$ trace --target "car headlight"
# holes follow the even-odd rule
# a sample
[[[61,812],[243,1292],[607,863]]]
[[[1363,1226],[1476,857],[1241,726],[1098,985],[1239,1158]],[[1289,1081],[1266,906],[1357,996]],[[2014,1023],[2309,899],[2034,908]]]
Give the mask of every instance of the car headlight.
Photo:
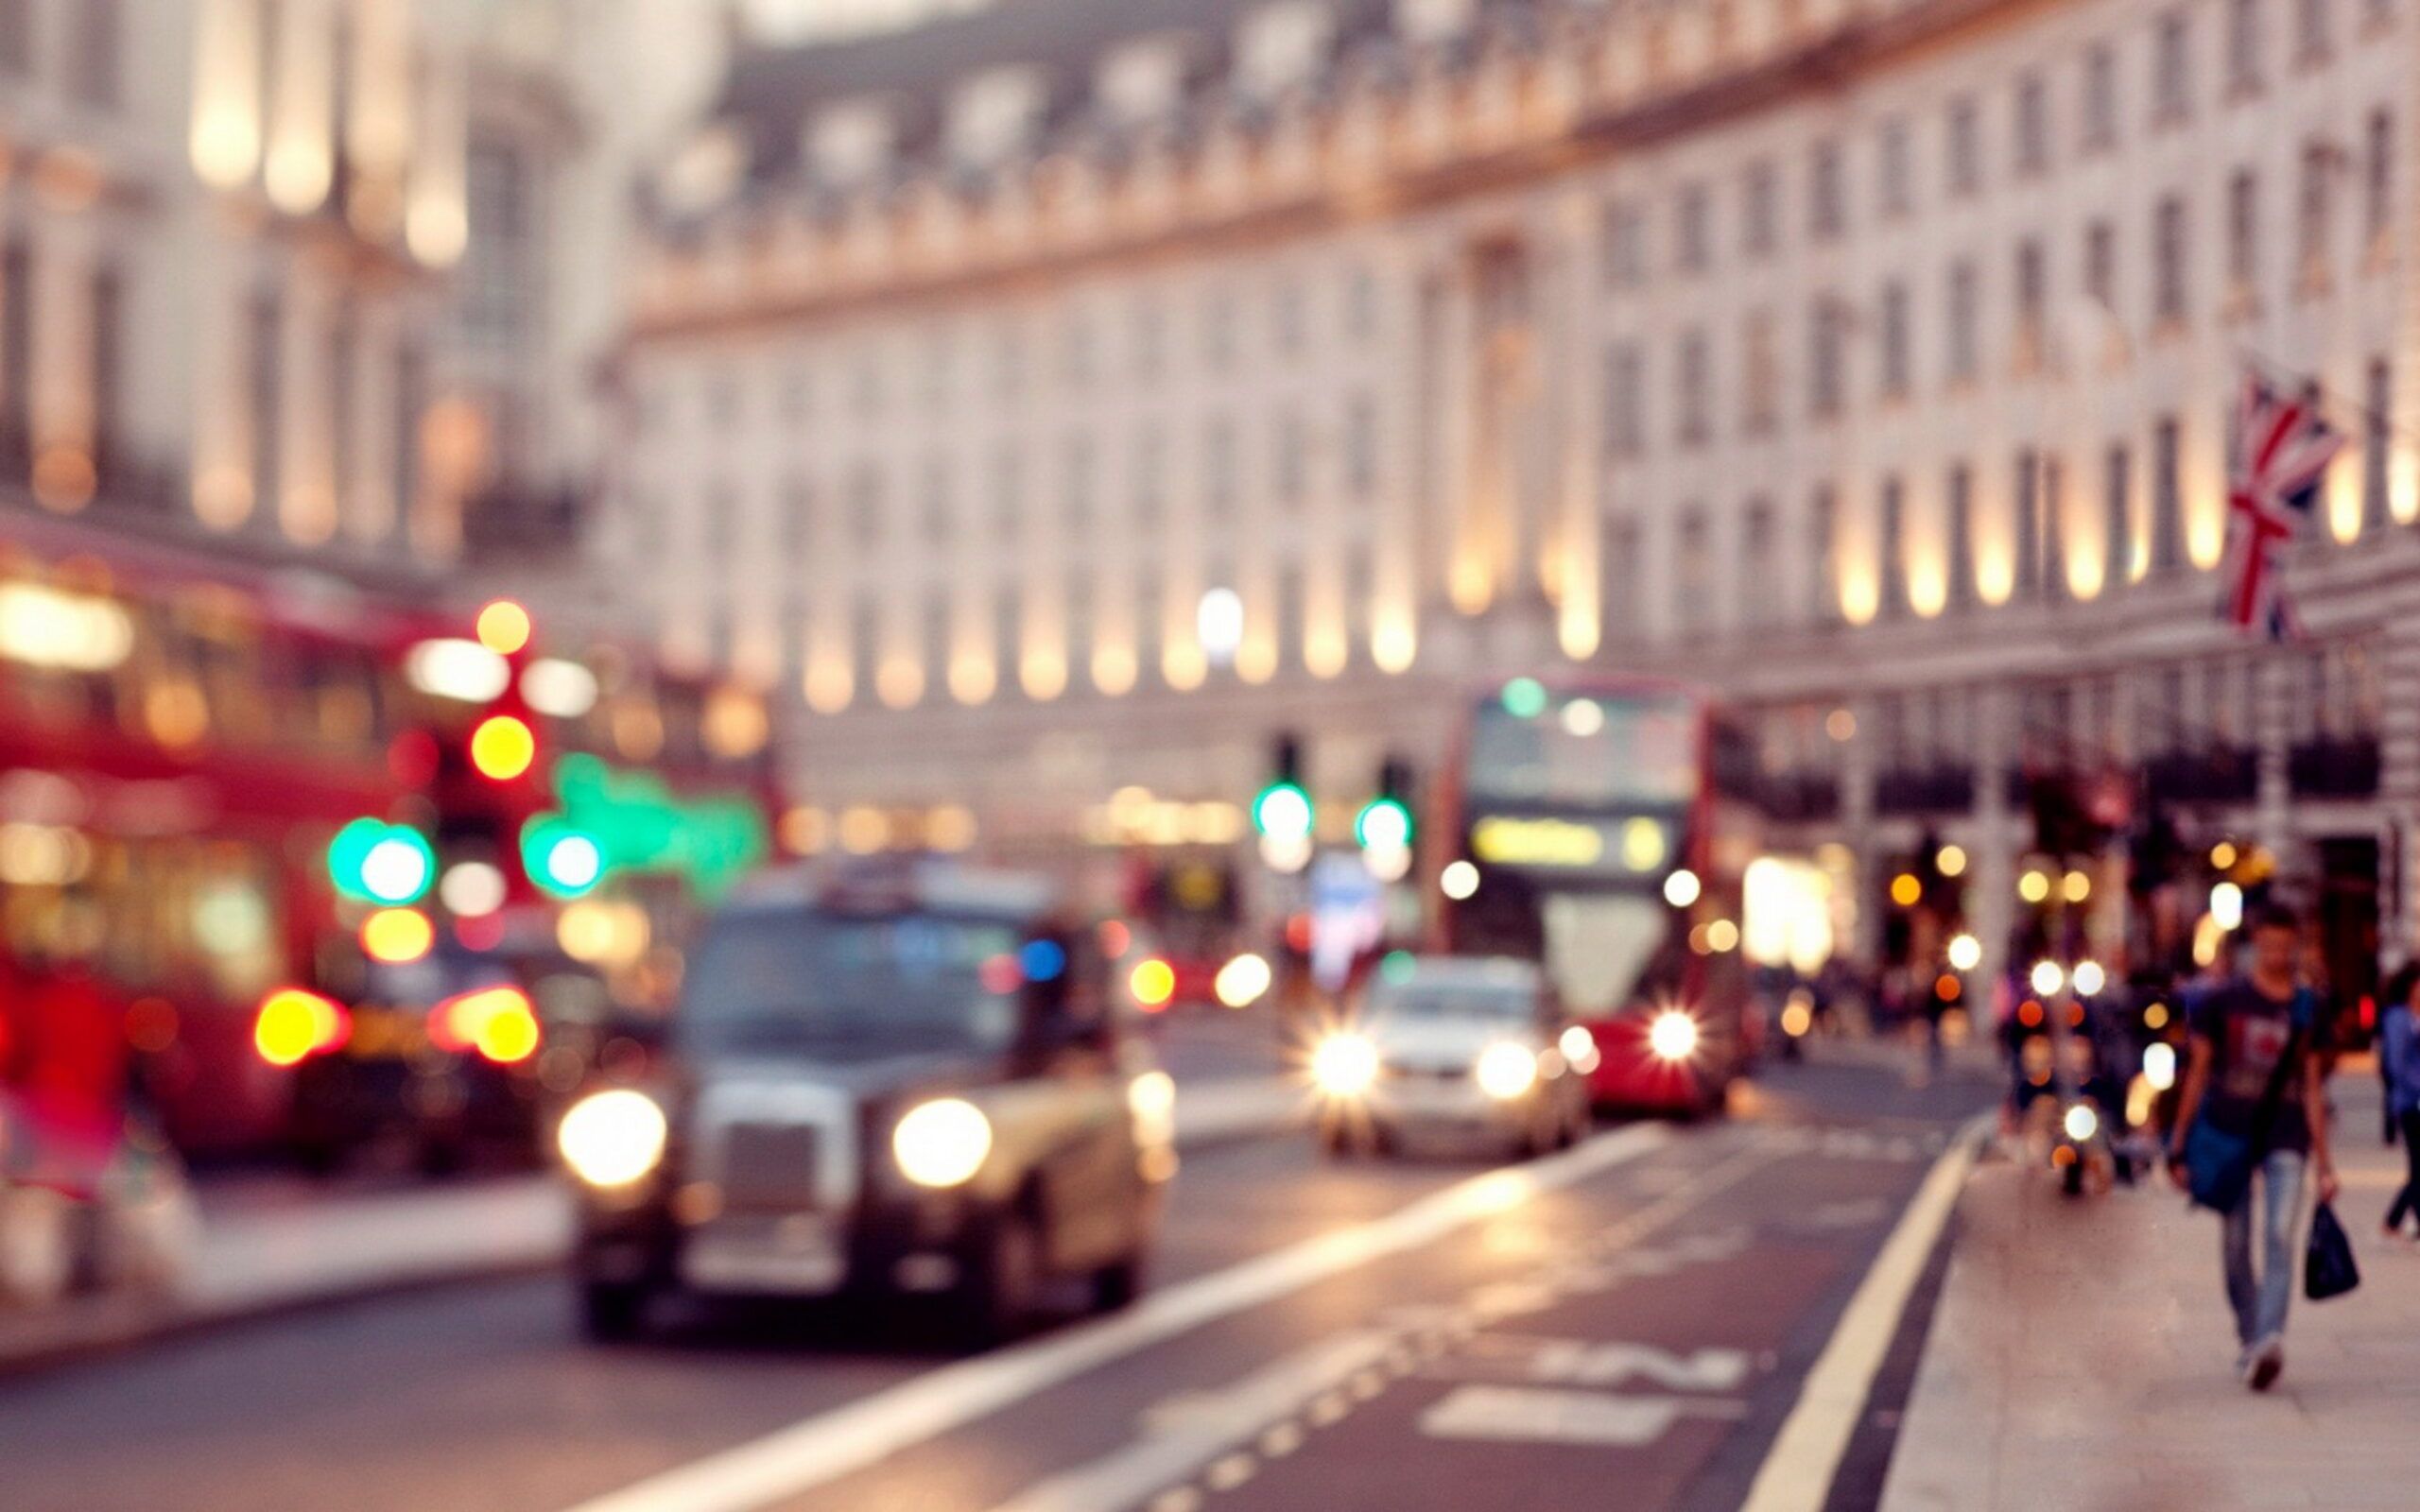
[[[1564,1029],[1558,1042],[1564,1059],[1576,1071],[1582,1074],[1593,1074],[1600,1063],[1601,1057],[1593,1036],[1585,1026],[1575,1024]]]
[[[2099,1118],[2092,1107],[2082,1104],[2076,1104],[2067,1108],[2064,1120],[2064,1128],[2068,1139],[2079,1143],[2090,1141],[2098,1131]]]
[[[1680,1009],[1668,1009],[1657,1015],[1651,1022],[1648,1037],[1651,1051],[1659,1058],[1668,1061],[1687,1060],[1697,1052],[1701,1039],[1700,1027],[1694,1018]]]
[[[663,1160],[669,1130],[665,1113],[654,1100],[636,1091],[618,1089],[597,1092],[578,1102],[566,1112],[559,1126],[557,1143],[565,1163],[577,1177],[588,1185],[604,1188],[628,1186],[651,1173]]]
[[[1172,1144],[1175,1140],[1177,1090],[1172,1078],[1165,1072],[1154,1070],[1142,1073],[1128,1084],[1128,1100],[1138,1140],[1144,1144],[1155,1146]]]
[[[1509,1042],[1501,1042],[1490,1046],[1479,1056],[1475,1068],[1475,1074],[1480,1088],[1490,1097],[1499,1101],[1512,1100],[1526,1094],[1537,1081],[1539,1073],[1538,1058],[1535,1053],[1526,1046]]]
[[[1367,1092],[1376,1081],[1380,1061],[1375,1046],[1364,1037],[1354,1034],[1337,1034],[1322,1041],[1314,1052],[1311,1063],[1312,1077],[1321,1091],[1334,1097],[1354,1097]]]
[[[919,1104],[901,1119],[894,1131],[891,1148],[900,1170],[911,1182],[924,1187],[942,1189],[959,1187],[972,1179],[989,1157],[994,1142],[992,1126],[984,1114],[972,1104],[957,1097]]]

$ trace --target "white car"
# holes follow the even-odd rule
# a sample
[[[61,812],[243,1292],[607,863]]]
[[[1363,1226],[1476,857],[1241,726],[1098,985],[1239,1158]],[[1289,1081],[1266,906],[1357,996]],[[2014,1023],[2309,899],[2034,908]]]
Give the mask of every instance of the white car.
[[[1323,1148],[1340,1156],[1363,1149],[1390,1152],[1412,1137],[1436,1136],[1502,1144],[1530,1156],[1577,1143],[1592,1126],[1586,1073],[1596,1055],[1586,1031],[1567,1020],[1535,965],[1512,959],[1397,955],[1374,974],[1353,1021],[1314,1046],[1311,1073],[1322,1098],[1318,1128]]]

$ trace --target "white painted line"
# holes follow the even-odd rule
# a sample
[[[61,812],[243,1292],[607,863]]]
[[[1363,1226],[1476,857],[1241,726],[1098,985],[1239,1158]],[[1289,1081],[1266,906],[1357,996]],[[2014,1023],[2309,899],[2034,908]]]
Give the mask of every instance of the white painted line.
[[[1426,1411],[1420,1419],[1420,1430],[1429,1437],[1636,1449],[1657,1441],[1685,1417],[1736,1420],[1745,1415],[1745,1403],[1734,1400],[1652,1396],[1618,1396],[1596,1392],[1489,1385],[1461,1386]]]
[[[1990,1121],[1987,1115],[1975,1121],[1931,1168],[1851,1299],[1754,1482],[1740,1512],[1820,1512],[1912,1292],[1955,1206]]]
[[[1670,1137],[1658,1126],[1638,1125],[1601,1135],[1564,1154],[1475,1177],[1377,1219],[1324,1234],[1154,1294],[1128,1312],[994,1354],[943,1366],[851,1404],[579,1504],[571,1512],[748,1512],[830,1482],[1010,1406],[1093,1369],[1212,1322],[1288,1296],[1348,1271],[1434,1243],[1463,1228],[1662,1148]]]

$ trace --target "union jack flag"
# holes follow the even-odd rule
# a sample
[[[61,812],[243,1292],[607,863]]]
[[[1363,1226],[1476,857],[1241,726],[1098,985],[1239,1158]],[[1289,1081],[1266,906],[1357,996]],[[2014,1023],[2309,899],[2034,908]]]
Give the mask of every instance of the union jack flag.
[[[2284,587],[2278,551],[2314,516],[2325,472],[2345,438],[2320,415],[2315,388],[2289,398],[2258,377],[2248,377],[2238,404],[2230,477],[2229,584],[2221,615],[2238,629],[2284,642],[2299,634],[2299,625]]]

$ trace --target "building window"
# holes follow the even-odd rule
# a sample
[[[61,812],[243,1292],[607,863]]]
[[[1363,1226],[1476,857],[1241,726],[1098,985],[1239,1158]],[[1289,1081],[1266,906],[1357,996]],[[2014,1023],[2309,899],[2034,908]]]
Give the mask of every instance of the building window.
[[[2394,126],[2392,113],[2382,107],[2370,112],[2366,122],[2363,175],[2364,182],[2364,235],[2373,246],[2382,246],[2390,226],[2394,185]]]
[[[1299,409],[1288,408],[1277,415],[1274,438],[1274,490],[1279,505],[1288,510],[1298,510],[1304,502],[1307,487],[1307,447],[1304,422]]]
[[[2020,363],[2030,364],[2041,358],[2048,300],[2047,261],[2041,241],[2029,237],[2018,243],[2015,264],[2015,301],[2016,335]]]
[[[2260,0],[2228,0],[2227,22],[2227,77],[2230,93],[2240,95],[2257,92],[2261,83],[2262,46]]]
[[[2106,534],[2104,561],[2106,580],[2114,583],[2133,576],[2134,533],[2131,455],[2123,443],[2110,445],[2104,456],[2103,517]]]
[[[2186,12],[2178,9],[2160,16],[2156,26],[2153,55],[2153,91],[2155,118],[2161,125],[2173,125],[2184,120],[2191,111],[2190,44],[2189,20]]]
[[[2301,160],[2301,184],[2299,226],[2301,276],[2307,280],[2323,279],[2328,270],[2334,153],[2326,143],[2311,142],[2305,146]]]
[[[2257,184],[2255,173],[2250,168],[2239,168],[2230,176],[2228,190],[2228,279],[2236,297],[2247,300],[2257,286]]]
[[[1879,210],[1885,218],[1907,215],[1912,207],[1912,167],[1909,127],[1903,117],[1884,121],[1880,130],[1878,149]]]
[[[1062,377],[1066,387],[1072,389],[1081,389],[1091,383],[1095,369],[1095,341],[1092,322],[1083,313],[1070,313],[1064,324],[1062,336]]]
[[[2093,221],[2086,229],[2084,255],[2084,285],[2088,297],[2105,311],[2114,313],[2117,288],[2117,251],[2116,230],[2112,222],[2102,219]]]
[[[1347,491],[1355,500],[1365,502],[1374,496],[1377,488],[1378,460],[1377,408],[1374,400],[1367,394],[1355,394],[1348,402],[1345,420],[1344,455]]]
[[[254,294],[250,312],[252,478],[256,509],[265,517],[273,513],[283,493],[281,437],[283,432],[284,366],[284,305],[276,287],[264,287]],[[412,427],[400,433],[405,438],[417,436],[417,415]],[[410,452],[417,449],[405,443],[397,449]],[[407,508],[412,496],[402,495]]]
[[[2389,517],[2389,460],[2392,438],[2392,369],[2386,357],[2373,358],[2365,372],[2363,430],[2362,482],[2362,513],[2365,528],[2376,529],[2387,524]]]
[[[2021,174],[2037,174],[2048,168],[2050,156],[2050,129],[2047,82],[2039,73],[2030,73],[2018,80],[2015,96],[2014,136],[2016,170]]]
[[[1166,516],[1167,477],[1167,436],[1156,426],[1150,426],[1136,436],[1131,459],[1133,521],[1138,537],[1150,539],[1158,537]]]
[[[120,104],[122,94],[123,20],[120,0],[78,0],[69,11],[75,18],[70,55],[70,83],[75,95],[84,103],[106,109]]]
[[[1683,446],[1702,445],[1708,439],[1712,381],[1710,356],[1705,334],[1700,329],[1683,334],[1678,350],[1678,439]]]
[[[2041,458],[2039,473],[2041,552],[2043,563],[2043,585],[2048,595],[2057,600],[2069,596],[2065,537],[2065,472],[2063,459],[2054,453]]]
[[[1681,271],[1687,273],[1704,272],[1710,265],[1712,253],[1711,197],[1706,185],[1701,181],[1682,186],[1676,203],[1676,263]]]
[[[2084,61],[2083,109],[2082,120],[2082,144],[2086,151],[2103,151],[2115,146],[2118,136],[2118,74],[2117,51],[2114,45],[2106,41],[2094,43],[2086,52]]]
[[[1751,627],[1769,626],[1774,621],[1775,596],[1770,590],[1775,562],[1775,527],[1772,506],[1766,498],[1750,499],[1743,512],[1740,582],[1745,590],[1740,596],[1742,623]]]
[[[1348,273],[1346,282],[1345,324],[1347,335],[1357,342],[1376,339],[1380,329],[1379,288],[1376,277],[1367,266],[1356,266]]]
[[[1980,112],[1973,96],[1962,96],[1952,101],[1947,115],[1946,169],[1946,191],[1952,198],[1975,193],[1979,187],[1981,177]]]
[[[2296,0],[2296,58],[2298,62],[2308,65],[2324,62],[2332,52],[2332,19],[2330,0]]]
[[[2040,455],[2030,448],[2019,451],[2014,467],[2012,521],[2014,593],[2020,598],[2031,598],[2040,593],[2043,580],[2042,532],[2042,472]]]
[[[1204,436],[1203,503],[1207,512],[1215,517],[1234,508],[1237,503],[1238,476],[1236,430],[1232,421],[1221,418],[1211,421]]]
[[[1805,557],[1813,575],[1809,600],[1816,621],[1828,623],[1840,618],[1841,607],[1837,585],[1839,580],[1839,524],[1836,494],[1829,485],[1818,485],[1810,500],[1808,514],[1809,549]]]
[[[1714,627],[1715,577],[1709,524],[1703,507],[1693,506],[1684,511],[1677,529],[1672,579],[1672,623],[1685,632],[1701,632]]]
[[[1156,383],[1164,373],[1166,363],[1166,324],[1160,305],[1148,299],[1137,301],[1132,312],[1131,330],[1131,353],[1133,374],[1137,381],[1146,384]]]
[[[1225,373],[1232,366],[1236,356],[1236,313],[1234,296],[1225,289],[1215,289],[1204,300],[1202,317],[1203,361],[1212,373]]]
[[[2180,196],[2170,195],[2160,198],[2154,211],[2154,271],[2152,300],[2153,318],[2160,322],[2183,321],[2187,308],[2187,237],[2185,203]]]
[[[1819,142],[1812,150],[1809,176],[1809,220],[1811,236],[1820,242],[1838,238],[1845,231],[1845,174],[1842,154],[1837,141]]]
[[[1303,350],[1306,332],[1306,320],[1304,291],[1299,282],[1289,277],[1279,281],[1272,297],[1271,309],[1273,341],[1278,353],[1289,357],[1298,356]]]
[[[1619,640],[1636,640],[1643,630],[1641,585],[1644,579],[1641,527],[1634,519],[1623,519],[1613,524],[1606,545],[1607,593],[1605,601],[1611,610],[1611,632]]]
[[[1951,383],[1963,383],[1976,379],[1979,367],[1979,288],[1977,270],[1972,261],[1962,260],[1952,265],[1948,274],[1946,332],[1947,335],[1946,370]]]
[[[1023,400],[1026,393],[1027,348],[1022,335],[1011,326],[1000,331],[994,345],[992,367],[996,396],[1004,403],[1013,404]]]
[[[883,478],[878,469],[870,463],[856,468],[849,480],[847,504],[849,533],[856,549],[864,557],[870,558],[877,552],[881,542],[885,507]]]
[[[0,75],[18,80],[29,78],[34,72],[33,18],[35,0],[0,0]]]
[[[1636,343],[1625,342],[1609,349],[1606,359],[1606,445],[1613,456],[1634,456],[1644,450],[1647,429],[1643,352]]]
[[[1975,597],[1975,573],[1972,482],[1971,471],[1963,462],[1951,467],[1947,480],[1946,507],[1947,542],[1947,604],[1953,610],[1971,608]]]
[[[1779,173],[1772,160],[1760,160],[1749,165],[1744,181],[1742,206],[1742,250],[1750,258],[1762,258],[1774,252],[1778,239],[1779,211]]]
[[[2180,569],[2185,562],[2182,508],[2182,439],[2180,424],[2174,417],[2164,417],[2154,424],[2152,489],[2151,567],[2153,572],[2168,573]]]
[[[1745,318],[1742,336],[1743,384],[1742,430],[1751,437],[1769,436],[1780,426],[1781,385],[1779,340],[1774,318],[1770,310],[1755,310]]]
[[[1083,541],[1088,537],[1097,518],[1097,481],[1096,448],[1090,437],[1079,435],[1067,438],[1064,455],[1064,517],[1071,541]]]
[[[1819,295],[1811,315],[1809,377],[1809,408],[1816,420],[1833,420],[1840,413],[1844,387],[1846,353],[1846,316],[1836,296]]]
[[[1604,269],[1606,280],[1616,287],[1630,288],[1643,284],[1647,272],[1645,217],[1636,205],[1619,200],[1607,204],[1604,214]]]
[[[394,435],[402,439],[392,448],[395,498],[407,512],[419,497],[422,449],[408,438],[418,436],[429,383],[429,362],[424,349],[416,341],[406,341],[396,353]]]
[[[1911,318],[1907,285],[1895,281],[1885,284],[1880,301],[1881,348],[1881,393],[1885,399],[1904,399],[1911,388]]]
[[[94,271],[90,293],[90,310],[92,352],[93,460],[105,487],[113,464],[124,459],[118,454],[123,438],[127,342],[127,278],[116,265],[105,263]],[[337,404],[332,415],[337,440],[340,443],[347,428],[350,405]],[[350,384],[350,361],[339,361],[333,371],[338,386]],[[335,474],[340,481],[346,476],[340,456]]]
[[[1880,580],[1879,588],[1880,612],[1886,617],[1900,617],[1909,607],[1904,490],[1896,475],[1882,480],[1877,499]]]

